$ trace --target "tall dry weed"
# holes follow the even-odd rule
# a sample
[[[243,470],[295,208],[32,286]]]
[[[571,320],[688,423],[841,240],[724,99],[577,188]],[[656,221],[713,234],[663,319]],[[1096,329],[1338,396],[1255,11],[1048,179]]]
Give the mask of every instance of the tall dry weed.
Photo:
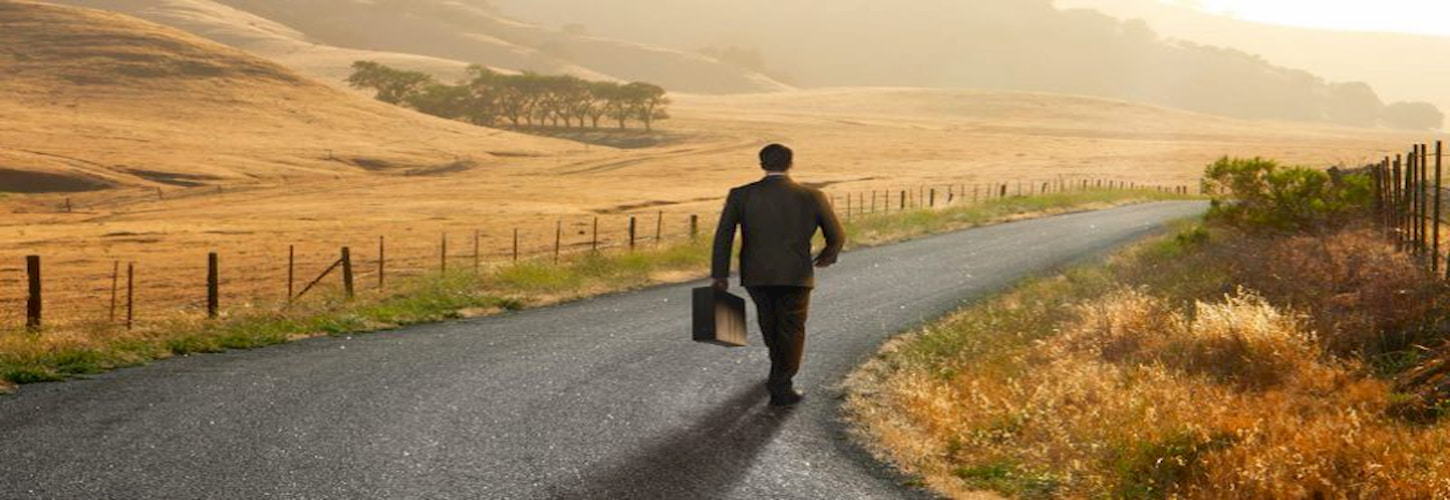
[[[1222,303],[1199,303],[1190,311],[1175,311],[1164,301],[1137,290],[1123,290],[1081,307],[1079,324],[1060,338],[1060,348],[1095,350],[1103,360],[1118,363],[1157,364],[1193,375],[1208,376],[1218,381],[1254,388],[1270,387],[1310,369],[1320,355],[1312,334],[1302,331],[1300,318],[1284,314],[1270,305],[1259,295],[1244,291],[1226,297]]]

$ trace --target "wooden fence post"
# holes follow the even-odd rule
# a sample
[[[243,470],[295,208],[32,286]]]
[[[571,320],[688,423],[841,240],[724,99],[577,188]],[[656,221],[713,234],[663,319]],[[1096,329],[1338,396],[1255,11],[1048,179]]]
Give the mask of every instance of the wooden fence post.
[[[1418,254],[1418,238],[1415,221],[1415,214],[1418,203],[1416,189],[1418,181],[1417,163],[1418,159],[1418,145],[1412,145],[1412,151],[1407,154],[1405,165],[1406,171],[1404,180],[1406,199],[1405,214],[1403,222],[1409,250],[1412,254]]]
[[[1420,144],[1419,149],[1420,158],[1418,163],[1420,172],[1419,201],[1419,217],[1418,221],[1420,240],[1421,254],[1428,253],[1431,247],[1429,240],[1430,235],[1429,210],[1431,208],[1428,191],[1430,187],[1429,178],[1428,144]]]
[[[1418,202],[1417,186],[1418,182],[1418,159],[1419,155],[1418,145],[1412,145],[1412,150],[1409,154],[1406,165],[1407,171],[1406,181],[1407,201],[1406,228],[1409,240],[1411,254],[1419,254],[1418,225],[1415,220],[1417,212]]]
[[[698,240],[699,220],[699,216],[693,213],[690,217],[690,232],[692,240]]]
[[[440,273],[446,273],[447,271],[448,240],[446,232],[441,235],[440,250]]]
[[[900,193],[901,198],[900,199],[900,211],[905,211],[907,207],[907,191],[903,190]]]
[[[219,316],[219,258],[217,252],[210,252],[208,256],[208,269],[207,284],[208,288],[207,297],[208,318],[215,319]]]
[[[1388,159],[1380,159],[1379,164],[1375,165],[1375,213],[1379,220],[1380,230],[1385,233],[1385,238],[1389,240],[1389,220],[1384,218],[1389,212],[1389,199],[1389,177],[1387,177],[1389,170]]]
[[[599,245],[599,217],[593,217],[591,242],[591,251],[597,252]]]
[[[1393,198],[1394,202],[1393,215],[1395,238],[1397,248],[1403,250],[1403,233],[1404,223],[1402,214],[1403,212],[1403,177],[1402,173],[1403,155],[1397,154],[1394,160],[1393,165],[1394,194]]]
[[[1431,237],[1433,242],[1432,257],[1432,272],[1438,274],[1441,258],[1441,243],[1440,234],[1443,221],[1442,208],[1443,184],[1442,180],[1443,168],[1443,141],[1436,141],[1435,145],[1434,190],[1433,219],[1431,222],[1433,229]]]
[[[341,266],[342,266],[345,295],[348,300],[352,300],[355,296],[354,278],[350,248],[346,246],[341,248]]]
[[[877,210],[878,198],[878,191],[872,188],[871,192],[871,196],[870,213],[874,214]]]
[[[289,245],[287,273],[287,301],[289,305],[292,302],[294,297],[295,269],[295,245]]]
[[[134,326],[134,284],[135,270],[134,263],[128,263],[127,272],[127,292],[126,315],[126,329],[131,330]]]
[[[1392,159],[1387,156],[1385,161],[1386,175],[1386,196],[1387,204],[1385,212],[1385,221],[1386,229],[1392,241],[1396,241],[1398,237],[1397,231],[1398,217],[1398,178],[1396,165]]]
[[[380,236],[378,243],[378,289],[382,291],[385,287],[386,263],[386,255],[385,236]]]
[[[42,325],[42,292],[41,257],[36,255],[26,256],[28,284],[27,313],[27,329],[33,332],[39,330]]]
[[[113,275],[110,298],[109,322],[114,324],[116,320],[118,301],[119,271],[119,261],[117,260],[113,262]]]
[[[474,233],[473,244],[473,269],[475,274],[479,273],[481,264],[481,256],[480,258],[481,250],[481,231],[476,229]]]
[[[513,231],[512,244],[512,262],[518,262],[520,257],[519,240],[519,229],[515,227]]]
[[[636,249],[637,245],[637,218],[634,216],[630,216],[628,229],[629,249],[632,251]]]
[[[1406,248],[1414,252],[1415,236],[1411,229],[1411,223],[1415,221],[1414,213],[1415,201],[1415,155],[1411,155],[1401,155],[1405,170],[1404,175],[1401,175],[1401,180],[1404,185],[1401,189],[1401,200],[1404,201],[1399,218],[1399,228],[1404,236]]]
[[[658,246],[661,244],[663,235],[663,211],[659,211],[657,214],[657,222],[655,238],[655,245]]]
[[[556,223],[556,228],[553,258],[553,262],[556,266],[560,262],[560,258],[562,242],[562,220],[558,220]]]
[[[931,188],[929,192],[929,201],[928,208],[935,208],[936,204],[936,196],[937,192],[935,188]]]

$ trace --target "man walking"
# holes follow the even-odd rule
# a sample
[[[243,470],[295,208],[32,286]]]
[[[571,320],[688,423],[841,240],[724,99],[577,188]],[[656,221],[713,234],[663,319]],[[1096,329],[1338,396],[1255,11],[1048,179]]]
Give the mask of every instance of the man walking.
[[[787,175],[793,165],[793,151],[783,145],[773,144],[760,151],[760,164],[766,173],[763,180],[731,190],[715,235],[712,260],[712,275],[715,287],[721,290],[729,289],[730,261],[737,225],[741,231],[740,280],[756,305],[761,330],[770,353],[771,369],[766,383],[773,406],[788,406],[798,403],[804,397],[794,389],[792,379],[799,370],[804,352],[805,330],[811,293],[814,286],[814,269],[834,265],[845,241],[844,231],[823,192],[797,183]],[[825,247],[818,256],[811,256],[812,241],[818,229],[824,233]]]

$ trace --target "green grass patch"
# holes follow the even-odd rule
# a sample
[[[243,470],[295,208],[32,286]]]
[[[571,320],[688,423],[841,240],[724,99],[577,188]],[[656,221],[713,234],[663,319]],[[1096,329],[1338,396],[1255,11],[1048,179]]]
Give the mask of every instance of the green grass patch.
[[[996,491],[1018,498],[1039,499],[1055,498],[1055,494],[1060,486],[1060,481],[1051,475],[1027,470],[1015,463],[1003,461],[974,466],[957,467],[954,474],[975,488]]]

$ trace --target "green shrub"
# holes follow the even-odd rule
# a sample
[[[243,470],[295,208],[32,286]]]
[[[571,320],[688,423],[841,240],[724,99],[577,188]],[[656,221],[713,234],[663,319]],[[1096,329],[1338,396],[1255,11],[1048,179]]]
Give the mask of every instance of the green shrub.
[[[1372,201],[1372,179],[1363,175],[1331,175],[1324,171],[1303,167],[1285,167],[1275,161],[1261,158],[1246,159],[1223,157],[1208,167],[1205,176],[1205,184],[1215,195],[1209,217],[1244,229],[1303,230],[1340,226],[1351,219],[1351,215],[1364,211]]]

